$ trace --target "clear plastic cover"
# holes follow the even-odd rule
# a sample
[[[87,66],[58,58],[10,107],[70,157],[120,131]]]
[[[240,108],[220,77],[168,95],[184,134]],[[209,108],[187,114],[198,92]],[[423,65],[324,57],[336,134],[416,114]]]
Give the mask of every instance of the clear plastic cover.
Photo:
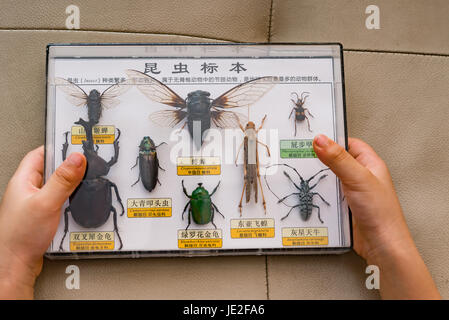
[[[68,154],[75,151],[84,153],[88,161],[88,169],[84,180],[62,209],[59,228],[46,255],[53,258],[97,257],[177,256],[261,254],[341,253],[351,248],[350,214],[338,178],[317,159],[312,147],[312,138],[321,132],[346,147],[346,136],[342,47],[338,44],[73,44],[73,45],[48,45],[46,145],[46,166],[45,175],[47,180]]]

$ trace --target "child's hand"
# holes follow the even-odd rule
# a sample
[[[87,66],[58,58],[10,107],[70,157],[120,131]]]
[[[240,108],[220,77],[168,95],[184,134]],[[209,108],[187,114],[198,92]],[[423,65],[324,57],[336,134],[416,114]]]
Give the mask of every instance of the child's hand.
[[[323,135],[318,135],[314,141],[314,147],[318,158],[332,170],[341,180],[344,193],[353,214],[354,249],[361,256],[370,263],[371,260],[375,260],[375,256],[395,246],[407,246],[414,243],[408,230],[388,169],[384,162],[369,145],[358,139],[349,138],[348,153],[343,148]]]
[[[393,184],[388,168],[384,162],[369,145],[358,139],[349,138],[348,152],[342,147],[323,135],[317,135],[314,140],[314,149],[319,159],[326,165],[338,176],[342,183],[344,192],[353,216],[354,250],[370,264],[377,265],[381,270],[380,289],[383,298],[440,298],[432,279],[416,248],[405,221]]]
[[[27,154],[22,161],[9,183],[0,204],[0,298],[32,298],[34,282],[42,269],[43,256],[50,244],[56,232],[61,214],[61,207],[83,178],[86,167],[85,157],[79,153],[72,153],[54,173],[44,186],[42,186],[43,180],[44,158],[44,149],[42,146]]]

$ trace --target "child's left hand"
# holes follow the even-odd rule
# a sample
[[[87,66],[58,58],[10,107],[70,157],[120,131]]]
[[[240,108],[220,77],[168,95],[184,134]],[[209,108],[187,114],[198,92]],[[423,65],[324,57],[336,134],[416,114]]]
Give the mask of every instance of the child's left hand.
[[[86,159],[81,153],[72,153],[54,173],[43,187],[44,150],[42,146],[26,154],[9,183],[0,204],[0,299],[22,299],[33,298],[33,288],[36,277],[40,274],[43,262],[43,256],[50,244],[56,232],[61,214],[61,207],[83,178],[86,167]]]

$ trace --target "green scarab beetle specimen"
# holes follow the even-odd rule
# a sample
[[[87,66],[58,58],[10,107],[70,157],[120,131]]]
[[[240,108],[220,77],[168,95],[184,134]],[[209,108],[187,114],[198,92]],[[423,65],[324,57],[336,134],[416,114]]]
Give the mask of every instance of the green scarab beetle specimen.
[[[190,199],[184,208],[182,215],[182,219],[184,219],[184,214],[189,206],[188,219],[188,224],[185,230],[187,230],[191,223],[191,216],[196,224],[203,225],[208,223],[212,223],[216,230],[217,226],[213,222],[215,210],[217,212],[224,218],[223,214],[219,210],[216,205],[212,202],[211,197],[215,193],[217,189],[220,184],[220,181],[214,189],[210,194],[202,185],[202,183],[198,183],[198,187],[193,191],[191,195],[188,195],[186,189],[184,185],[184,180],[182,180],[182,185],[184,194]]]

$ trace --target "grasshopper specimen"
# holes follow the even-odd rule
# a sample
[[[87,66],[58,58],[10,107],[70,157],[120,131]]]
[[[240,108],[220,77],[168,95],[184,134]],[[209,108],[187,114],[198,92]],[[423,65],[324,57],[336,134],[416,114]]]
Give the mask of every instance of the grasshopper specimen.
[[[256,204],[258,200],[258,190],[257,181],[259,181],[261,191],[263,207],[266,215],[266,204],[263,192],[259,170],[258,144],[262,145],[266,148],[268,156],[270,156],[270,151],[268,146],[257,139],[258,132],[262,127],[267,116],[265,115],[258,129],[257,130],[254,122],[250,121],[246,124],[245,129],[239,122],[239,126],[245,136],[243,141],[240,145],[238,151],[235,161],[237,167],[237,162],[242,145],[244,146],[244,183],[241,197],[239,205],[240,216],[242,216],[242,203],[244,194],[246,189],[246,204],[250,201],[252,187],[254,190],[254,196]]]

